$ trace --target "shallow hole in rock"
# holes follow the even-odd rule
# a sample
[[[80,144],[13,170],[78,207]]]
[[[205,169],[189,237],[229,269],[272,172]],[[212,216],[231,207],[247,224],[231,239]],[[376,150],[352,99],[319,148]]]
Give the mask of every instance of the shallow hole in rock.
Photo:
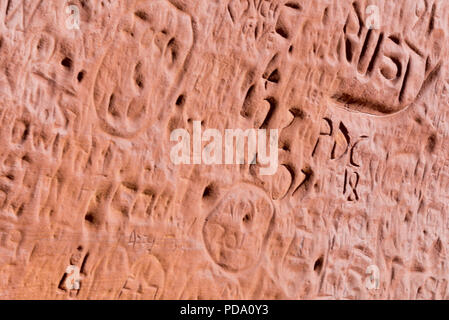
[[[208,184],[210,185],[206,186],[203,192],[203,196],[202,194],[203,199],[210,198],[214,196],[215,194],[215,188],[212,184]]]
[[[315,271],[319,273],[320,273],[321,270],[323,265],[323,258],[322,256],[318,258],[315,262],[314,267],[314,271]]]
[[[81,82],[83,80],[85,73],[84,71],[80,71],[77,76],[78,83],[79,82]]]
[[[73,63],[71,59],[67,57],[65,58],[61,61],[61,65],[68,69],[71,69]]]
[[[183,106],[185,102],[185,97],[182,93],[177,99],[176,101],[176,105],[179,106]]]

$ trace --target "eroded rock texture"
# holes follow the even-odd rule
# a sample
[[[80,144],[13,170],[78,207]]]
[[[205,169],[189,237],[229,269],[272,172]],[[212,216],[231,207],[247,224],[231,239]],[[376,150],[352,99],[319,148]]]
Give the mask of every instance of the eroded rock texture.
[[[449,299],[448,272],[449,129],[448,80],[449,1],[443,0],[184,0],[0,0],[0,298],[111,299],[379,299]],[[201,121],[201,129],[279,129],[279,167],[275,175],[260,175],[259,163],[238,165],[174,164],[170,158],[170,132],[180,127],[192,132],[194,121]],[[377,28],[367,24],[373,17],[372,4],[378,9],[380,23]],[[80,13],[79,28],[70,28],[75,10]],[[79,272],[77,286],[67,287],[67,282]],[[378,268],[378,284],[371,274]]]

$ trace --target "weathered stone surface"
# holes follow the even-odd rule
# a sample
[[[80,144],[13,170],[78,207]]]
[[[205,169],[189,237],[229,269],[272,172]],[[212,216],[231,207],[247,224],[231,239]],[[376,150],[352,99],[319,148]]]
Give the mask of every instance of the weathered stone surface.
[[[449,299],[448,279],[449,131],[448,76],[449,2],[442,0],[112,0],[43,1],[39,0],[0,0],[0,299],[350,299]],[[261,163],[227,164],[174,164],[169,154],[176,143],[169,138],[174,129],[185,129],[192,135],[197,120],[202,130],[255,129],[278,130],[278,167],[275,175],[261,175]]]

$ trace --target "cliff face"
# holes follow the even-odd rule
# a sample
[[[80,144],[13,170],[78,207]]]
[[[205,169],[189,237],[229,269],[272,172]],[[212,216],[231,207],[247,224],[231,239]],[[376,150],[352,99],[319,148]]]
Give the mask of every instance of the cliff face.
[[[239,0],[27,1],[0,0],[0,298],[5,299],[181,299],[449,299],[447,263],[449,185],[448,60],[449,4],[446,0],[344,0]],[[240,142],[226,139],[227,133],[239,135],[239,129],[248,136]],[[240,146],[242,158],[236,157]]]

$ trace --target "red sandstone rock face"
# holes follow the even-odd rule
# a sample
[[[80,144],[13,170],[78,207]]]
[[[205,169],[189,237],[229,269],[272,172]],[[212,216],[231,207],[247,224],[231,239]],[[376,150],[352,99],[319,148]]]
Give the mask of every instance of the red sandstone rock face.
[[[39,1],[0,0],[0,140],[0,298],[81,299],[420,299],[449,299],[447,260],[449,183],[447,46],[449,26],[449,4],[443,0],[342,0],[227,0]],[[253,129],[278,130],[278,166],[275,175],[261,175],[262,163],[247,158],[244,164],[175,164],[169,156],[176,142],[169,139],[174,129],[185,129],[191,137],[197,120],[202,130]]]

